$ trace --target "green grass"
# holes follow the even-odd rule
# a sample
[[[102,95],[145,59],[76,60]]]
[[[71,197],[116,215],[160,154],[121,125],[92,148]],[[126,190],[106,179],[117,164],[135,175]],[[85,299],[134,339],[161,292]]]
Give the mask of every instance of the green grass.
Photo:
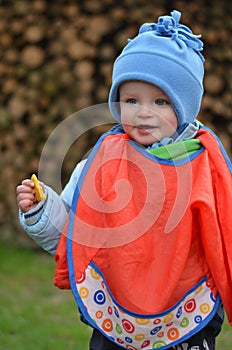
[[[0,241],[0,350],[74,350],[87,350],[89,340],[91,333],[91,328],[80,322],[75,302],[70,291],[62,291],[53,286],[53,276],[55,264],[51,256],[39,250],[26,249],[4,243]],[[223,330],[217,340],[217,350],[232,350],[232,330],[226,321],[223,327]]]
[[[9,246],[0,242],[0,350],[30,350],[34,349],[43,350],[64,350],[79,349],[83,350],[88,349],[88,343],[92,329],[80,322],[75,302],[70,291],[63,291],[56,288],[53,284],[54,262],[51,256],[43,252]]]

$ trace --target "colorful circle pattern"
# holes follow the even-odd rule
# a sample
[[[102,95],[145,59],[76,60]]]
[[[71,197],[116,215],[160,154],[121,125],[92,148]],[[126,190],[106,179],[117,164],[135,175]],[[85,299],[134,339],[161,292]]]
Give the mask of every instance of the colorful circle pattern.
[[[93,266],[89,266],[76,284],[77,291],[81,299],[80,309],[88,311],[89,316],[105,334],[117,344],[122,345],[127,349],[137,350],[142,349],[148,350],[149,348],[157,349],[164,346],[171,346],[179,341],[190,332],[197,328],[214,309],[216,301],[212,296],[212,294],[205,280],[194,289],[173,309],[161,314],[153,315],[141,315],[137,314],[136,316],[118,305],[114,300],[106,283],[100,274],[94,270]]]

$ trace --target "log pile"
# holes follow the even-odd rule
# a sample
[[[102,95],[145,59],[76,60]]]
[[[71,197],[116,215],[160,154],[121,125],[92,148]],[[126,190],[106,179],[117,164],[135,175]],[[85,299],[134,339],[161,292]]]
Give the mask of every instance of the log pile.
[[[146,0],[124,0],[121,5],[119,1],[111,0],[62,1],[52,2],[44,0],[26,1],[28,0],[12,1],[2,0],[0,4],[0,134],[1,155],[0,164],[1,177],[0,200],[0,223],[2,228],[1,237],[25,237],[18,224],[15,196],[15,187],[23,179],[37,172],[43,148],[54,129],[74,113],[87,107],[106,102],[111,82],[112,63],[128,39],[135,36],[140,25],[144,22],[153,22],[159,16],[169,13],[174,9],[182,10],[182,22],[192,27],[194,33],[202,33],[202,38],[205,43],[204,55],[206,60],[205,94],[200,115],[200,120],[213,129],[220,137],[228,153],[232,152],[231,137],[232,133],[231,50],[232,13],[230,1],[224,0],[203,2],[199,0],[192,2],[182,0],[170,1],[158,0],[154,3]],[[99,124],[97,128],[81,128],[77,132],[79,136],[65,156],[61,171],[61,185],[66,183],[75,165],[103,131],[110,126]],[[59,156],[58,146],[59,140],[55,141],[47,164],[48,170],[55,165]],[[70,129],[63,136],[67,145],[71,133]],[[48,184],[53,186],[53,177]]]

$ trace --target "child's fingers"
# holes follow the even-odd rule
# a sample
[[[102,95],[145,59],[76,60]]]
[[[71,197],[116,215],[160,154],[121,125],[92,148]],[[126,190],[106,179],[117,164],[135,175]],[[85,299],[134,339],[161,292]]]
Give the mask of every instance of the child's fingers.
[[[33,186],[35,186],[33,181],[30,179],[26,179],[22,181],[21,185],[26,186],[33,188],[35,187]]]
[[[20,184],[22,185],[18,185],[16,189],[16,192],[17,194],[25,192],[26,193],[30,193],[34,191],[34,189],[32,185],[30,186],[31,185]]]
[[[42,189],[44,189],[44,185],[41,181],[40,183],[37,179],[37,185],[36,187],[35,182],[30,179],[24,179],[21,184],[17,186],[16,191],[18,207],[24,212],[26,212],[35,207],[41,199],[45,199],[46,197]],[[39,184],[42,188],[38,188]],[[39,197],[38,194],[38,190],[39,192]]]
[[[18,201],[18,206],[21,210],[21,211],[25,213],[26,212],[30,210],[31,209],[36,206],[36,205],[33,200],[32,200],[28,198],[24,198],[26,199],[22,199]]]
[[[35,196],[34,184],[31,180],[27,179],[25,180],[23,180],[21,184],[17,186],[16,190],[17,200],[18,205],[20,209],[24,212],[28,211],[29,210],[35,206],[35,201],[36,203]]]
[[[27,199],[34,201],[35,195],[35,193],[33,189],[28,187],[29,186],[25,186],[21,185],[23,186],[18,186],[17,189],[17,198],[18,202],[22,200]]]

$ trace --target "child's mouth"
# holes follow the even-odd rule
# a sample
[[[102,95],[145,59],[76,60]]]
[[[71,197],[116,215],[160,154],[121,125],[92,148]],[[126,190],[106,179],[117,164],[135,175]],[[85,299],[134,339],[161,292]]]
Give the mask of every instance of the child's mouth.
[[[147,130],[155,128],[153,127],[155,126],[147,125],[139,125],[138,128],[140,129]]]
[[[153,129],[154,131],[155,127],[151,125],[139,125],[137,126],[139,133],[146,134],[150,134]]]

